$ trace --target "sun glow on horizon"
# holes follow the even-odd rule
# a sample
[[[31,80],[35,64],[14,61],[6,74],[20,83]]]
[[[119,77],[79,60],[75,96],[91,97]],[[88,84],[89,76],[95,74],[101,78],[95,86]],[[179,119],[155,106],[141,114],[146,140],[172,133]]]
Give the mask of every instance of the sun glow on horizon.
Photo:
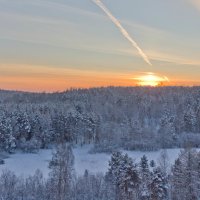
[[[154,87],[162,85],[167,82],[169,82],[169,79],[165,76],[158,75],[154,73],[150,72],[146,73],[143,73],[143,74],[133,78],[132,79],[137,81],[137,84],[141,86],[150,86]]]

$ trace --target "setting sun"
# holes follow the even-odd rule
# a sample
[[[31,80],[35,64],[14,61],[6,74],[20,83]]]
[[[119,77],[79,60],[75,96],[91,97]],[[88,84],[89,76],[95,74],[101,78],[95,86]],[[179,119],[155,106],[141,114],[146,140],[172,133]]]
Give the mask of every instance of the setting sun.
[[[151,72],[147,72],[149,73],[146,73],[137,77],[136,77],[132,79],[136,80],[138,85],[143,86],[150,86],[154,87],[156,86],[163,85],[165,82],[169,82],[169,79],[165,76],[163,76],[157,75]]]

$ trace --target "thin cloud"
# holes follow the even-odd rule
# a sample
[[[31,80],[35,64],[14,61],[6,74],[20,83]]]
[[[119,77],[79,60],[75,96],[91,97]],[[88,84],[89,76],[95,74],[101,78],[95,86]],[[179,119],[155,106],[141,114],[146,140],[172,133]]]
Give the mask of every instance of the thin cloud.
[[[151,59],[152,60],[171,63],[175,64],[186,65],[200,66],[200,60],[198,60],[187,58],[184,57],[184,58],[178,55],[163,53],[164,52],[158,51],[148,50],[147,52],[149,56]],[[126,54],[131,56],[132,54],[133,56],[133,52],[130,50],[123,50],[118,49],[118,51],[125,55]],[[135,52],[134,55],[136,56]]]
[[[147,64],[152,65],[148,57],[147,56],[139,46],[135,40],[134,40],[126,30],[121,24],[118,19],[114,16],[113,15],[107,7],[99,0],[92,0],[95,4],[101,8],[110,19],[118,28],[124,37],[131,43],[134,48],[136,48],[139,54],[144,60]]]
[[[1,34],[1,39],[6,38],[30,43],[50,45],[53,46],[57,46],[64,47],[61,45],[65,43],[66,34],[65,37],[63,32],[76,31],[77,35],[78,36],[79,31],[77,31],[80,27],[80,24],[78,24],[62,17],[51,18],[51,16],[35,15],[31,13],[22,13],[16,10],[15,12],[11,12],[7,11],[0,11],[0,22],[4,23],[5,19],[13,23],[10,25],[17,23],[29,23],[28,25],[30,32],[26,28],[24,32],[20,32],[9,30],[6,31],[6,28]],[[54,2],[43,0],[44,1],[38,0],[33,1],[27,0],[21,0],[20,3],[32,6],[36,6],[55,11],[55,9],[59,13],[64,12],[62,13],[72,12],[77,15],[86,16],[103,20],[107,20],[107,17],[101,14],[91,11],[67,5],[62,3]],[[147,36],[150,34],[154,36],[164,34],[164,31],[138,23],[125,20],[121,20],[123,24],[128,25],[126,26],[132,27],[138,30]],[[30,30],[30,28],[37,26],[42,29],[43,25],[47,25],[50,35],[55,36],[50,38],[42,33],[36,39],[37,33],[36,35],[34,31]],[[97,47],[95,47],[96,51],[103,52],[109,52],[113,54],[121,54],[113,50],[107,50],[107,46],[104,50]],[[93,48],[87,47],[87,45],[84,45],[83,49],[89,49],[89,51]],[[4,2],[9,5],[9,1],[0,0],[0,2]],[[55,38],[59,45],[54,43]],[[28,37],[25,36],[28,31]],[[61,31],[55,32],[56,29]],[[107,43],[107,41],[104,42]]]
[[[59,35],[60,42],[52,40],[52,38],[48,38],[38,37],[36,41],[34,33],[30,33],[29,38],[17,36],[10,34],[5,35],[1,32],[1,39],[5,39],[19,41],[28,43],[32,44],[45,45],[50,47],[54,47],[66,49],[81,50],[83,51],[94,52],[102,54],[108,54],[126,56],[130,56],[134,55],[134,56],[138,57],[136,51],[107,48],[90,46],[85,44],[80,44],[80,46],[76,46],[68,45],[67,48],[63,42],[62,43],[62,39]],[[21,0],[20,2],[32,5],[45,7],[46,8],[57,10],[64,12],[70,11],[78,14],[92,17],[101,18],[101,20],[107,20],[107,17],[101,14],[91,11],[67,5],[62,3],[54,2],[43,0],[37,0],[33,1]],[[8,17],[14,21],[21,21],[38,23],[55,24],[69,24],[74,26],[75,24],[63,19],[53,19],[48,16],[35,16],[30,14],[14,13],[5,12],[1,11],[0,16],[1,20],[5,19],[5,17]],[[173,55],[160,52],[160,51],[153,50],[146,52],[152,60],[164,62],[168,62],[177,64],[188,65],[200,66],[200,61],[198,60],[188,59],[181,57],[177,55]],[[121,20],[123,24],[136,28],[141,31],[142,31],[147,37],[149,33],[154,33],[154,35],[166,34],[166,31],[158,29],[141,24],[124,20]],[[196,7],[200,9],[200,1],[196,0],[188,0]],[[0,2],[8,3],[8,1],[4,0],[0,0]]]

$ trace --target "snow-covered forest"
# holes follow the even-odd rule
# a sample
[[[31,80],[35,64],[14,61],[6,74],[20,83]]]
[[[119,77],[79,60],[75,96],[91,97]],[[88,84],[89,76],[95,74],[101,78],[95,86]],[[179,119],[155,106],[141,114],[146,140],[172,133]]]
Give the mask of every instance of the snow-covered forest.
[[[12,171],[3,171],[0,176],[0,199],[5,200],[196,200],[200,199],[200,169],[199,165],[200,161],[200,153],[190,149],[182,151],[171,168],[168,161],[168,156],[164,150],[161,154],[157,165],[154,160],[149,161],[145,155],[137,163],[126,154],[117,151],[113,153],[109,162],[109,167],[105,174],[92,174],[86,170],[83,176],[76,176],[76,173],[74,169],[74,156],[70,145],[60,144],[56,148],[49,163],[50,172],[48,178],[44,178],[42,173],[38,169],[34,175],[26,178],[17,176]]]
[[[0,199],[5,200],[200,200],[200,153],[191,147],[200,147],[200,87],[159,87],[155,88],[149,87],[107,87],[109,88],[75,89],[60,93],[30,93],[10,91],[0,91],[0,152],[6,155],[21,152],[30,153],[36,153],[42,149],[55,149],[49,164],[48,176],[44,176],[42,171],[37,170],[35,175],[25,176],[19,176],[7,169],[0,172]],[[94,154],[101,152],[112,153],[107,170],[103,173],[92,173],[86,169],[84,175],[76,173],[74,162],[75,158],[73,154],[72,146],[88,145],[93,147],[89,152]],[[173,164],[169,163],[169,159],[166,151],[162,150],[158,161],[150,160],[144,155],[141,159],[137,158],[134,159],[124,152],[128,150],[141,150],[148,151],[175,147],[184,148]],[[0,159],[0,164],[4,164],[5,160]]]
[[[162,148],[185,147],[200,147],[200,87],[160,87],[156,88],[148,87],[109,87],[107,88],[79,89],[73,89],[65,92],[48,94],[46,93],[30,93],[20,92],[0,91],[0,149],[3,151],[12,152],[18,149],[28,152],[36,151],[41,148],[47,148],[51,145],[63,141],[81,145],[95,143],[94,152],[111,152],[119,147],[128,150],[153,150]]]

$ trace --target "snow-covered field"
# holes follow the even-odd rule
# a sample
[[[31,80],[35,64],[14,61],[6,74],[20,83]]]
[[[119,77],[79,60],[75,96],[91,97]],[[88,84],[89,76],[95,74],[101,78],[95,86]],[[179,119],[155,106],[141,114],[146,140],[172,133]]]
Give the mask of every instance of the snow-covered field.
[[[11,154],[9,158],[5,159],[5,164],[0,166],[0,172],[5,169],[8,169],[14,172],[18,175],[28,176],[34,174],[37,169],[40,169],[43,173],[46,178],[49,172],[48,163],[51,158],[52,154],[52,150],[42,150],[36,154],[29,154],[17,153],[12,155]],[[89,154],[88,152],[92,146],[84,146],[82,147],[78,147],[74,149],[75,163],[75,169],[78,175],[82,175],[87,168],[91,173],[96,173],[100,172],[105,173],[108,168],[108,162],[110,158],[109,154],[102,153],[94,154]],[[153,160],[157,161],[160,155],[160,151],[151,152],[131,151],[123,151],[126,153],[136,161],[139,161],[144,154],[148,157],[149,161]],[[180,153],[180,149],[170,149],[167,150],[170,162],[173,163]]]

